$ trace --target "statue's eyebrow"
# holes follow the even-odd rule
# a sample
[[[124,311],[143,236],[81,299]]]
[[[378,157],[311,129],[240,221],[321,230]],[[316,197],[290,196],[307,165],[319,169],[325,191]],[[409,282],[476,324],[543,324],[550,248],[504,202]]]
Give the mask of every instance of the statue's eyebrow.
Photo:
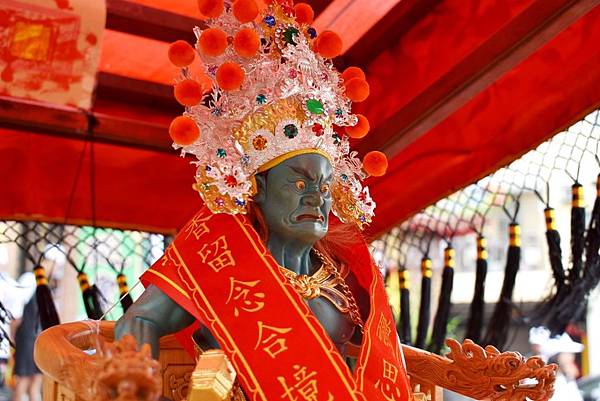
[[[312,181],[316,181],[316,177],[313,173],[306,169],[302,167],[298,166],[287,166],[291,169],[297,173],[304,176],[308,179]]]

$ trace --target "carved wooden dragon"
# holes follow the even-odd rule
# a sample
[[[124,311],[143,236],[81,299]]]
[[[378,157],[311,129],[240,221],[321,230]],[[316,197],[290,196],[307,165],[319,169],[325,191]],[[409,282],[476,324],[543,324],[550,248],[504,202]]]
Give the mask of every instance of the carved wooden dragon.
[[[421,383],[426,383],[439,386],[478,400],[505,401],[546,401],[550,399],[554,391],[553,387],[557,366],[553,364],[547,365],[538,357],[526,358],[516,352],[506,352],[500,353],[494,346],[487,346],[485,349],[469,340],[465,340],[463,344],[453,339],[447,339],[446,343],[450,349],[450,353],[443,357],[407,346],[403,347],[408,370],[412,380]]]

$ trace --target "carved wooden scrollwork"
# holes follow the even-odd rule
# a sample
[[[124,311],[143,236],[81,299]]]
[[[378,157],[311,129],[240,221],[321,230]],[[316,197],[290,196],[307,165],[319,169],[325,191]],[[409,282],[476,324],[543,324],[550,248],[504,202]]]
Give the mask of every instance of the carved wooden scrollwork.
[[[553,386],[557,368],[555,364],[547,365],[538,357],[526,358],[516,352],[500,352],[493,346],[483,348],[469,340],[465,340],[463,344],[449,338],[446,342],[451,351],[444,357],[409,347],[403,347],[407,363],[409,374],[418,381],[437,385],[478,400],[505,401],[548,401],[553,393]]]
[[[172,373],[164,377],[168,377],[168,385],[170,389],[172,396],[172,401],[182,401],[186,399],[188,392],[189,388],[189,384],[191,376],[191,372],[188,371],[184,373],[176,374]],[[187,368],[187,364],[183,366]]]

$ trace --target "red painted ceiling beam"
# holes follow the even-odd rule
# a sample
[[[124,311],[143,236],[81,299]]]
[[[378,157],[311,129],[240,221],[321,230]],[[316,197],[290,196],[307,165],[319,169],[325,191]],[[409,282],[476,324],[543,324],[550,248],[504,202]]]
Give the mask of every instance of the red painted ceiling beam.
[[[95,93],[96,99],[102,101],[122,102],[126,98],[128,105],[138,105],[147,106],[158,109],[163,113],[169,113],[174,117],[183,112],[183,108],[175,99],[173,93],[173,86],[159,83],[141,80],[125,76],[103,72],[97,73],[97,85]]]
[[[340,60],[336,60],[336,64],[347,66],[353,65],[364,67],[368,65],[380,53],[390,47],[409,29],[431,11],[441,0],[402,0],[397,3],[382,19],[375,24],[355,43],[340,58]]]
[[[517,3],[510,9],[504,4],[495,3],[484,6],[468,8],[464,1],[454,0],[445,0],[432,10],[430,14],[409,30],[393,48],[384,52],[367,67],[372,90],[370,99],[356,108],[367,116],[375,128],[358,146],[360,153],[374,148],[383,149],[392,157],[407,145],[448,116],[507,71],[515,66],[600,2],[596,0],[530,0]]]
[[[150,7],[130,1],[124,0],[106,0],[107,8],[107,13],[106,28],[162,41],[171,42],[181,39],[186,40],[191,43],[195,43],[195,37],[192,30],[196,26],[204,26],[204,21],[179,14]]]
[[[171,141],[168,135],[168,122],[170,115],[158,116],[150,114],[149,110],[141,108],[136,108],[128,115],[126,111],[127,106],[120,104],[115,107],[110,107],[103,102],[103,106],[90,112],[73,107],[56,105],[29,100],[0,96],[0,127],[11,128],[18,128],[51,135],[77,139],[88,139],[96,142],[156,151],[172,153]],[[139,119],[140,115],[146,115],[146,120]],[[103,109],[113,111],[106,114]]]
[[[380,234],[427,206],[505,165],[600,106],[600,46],[600,7],[596,7],[520,64],[470,100],[462,107],[403,150],[391,160],[387,175],[370,183],[372,194],[377,203],[376,217],[370,233],[374,235]]]
[[[310,4],[313,9],[315,16],[316,17],[321,14],[324,9],[333,1],[329,0],[307,0],[306,3]]]

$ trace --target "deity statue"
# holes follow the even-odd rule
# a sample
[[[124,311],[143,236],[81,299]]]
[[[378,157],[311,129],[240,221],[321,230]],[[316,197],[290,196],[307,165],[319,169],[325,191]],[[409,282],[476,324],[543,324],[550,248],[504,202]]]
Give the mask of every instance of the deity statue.
[[[412,391],[380,271],[374,263],[360,232],[373,218],[375,205],[362,181],[368,177],[384,175],[388,163],[382,152],[367,152],[362,161],[350,149],[350,138],[363,138],[370,128],[366,117],[352,113],[352,104],[365,100],[370,90],[363,71],[353,66],[338,74],[331,61],[342,51],[341,39],[331,31],[315,33],[310,6],[285,0],[273,1],[261,12],[253,0],[236,0],[232,5],[221,0],[199,0],[201,12],[209,18],[205,27],[194,29],[198,40],[196,49],[181,41],[172,44],[169,53],[172,62],[183,69],[175,87],[175,97],[187,110],[172,123],[169,131],[177,149],[196,158],[196,186],[205,206],[183,227],[163,256],[141,277],[147,289],[115,326],[115,339],[131,333],[139,344],[149,344],[154,357],[158,357],[160,337],[198,325],[193,334],[182,339],[192,341],[201,356],[213,357],[215,348],[222,350],[233,373],[241,386],[240,396],[254,400],[371,400],[404,401],[419,399]],[[523,375],[543,370],[539,361],[526,362],[521,356],[506,355],[465,342],[464,346],[450,341],[455,357],[465,359],[462,367],[432,355],[423,359],[439,383],[457,375],[445,373],[454,368],[469,384],[475,376],[463,372],[484,372],[488,363],[509,363]],[[546,370],[535,390],[513,387],[507,397],[545,392],[552,375]],[[203,88],[189,66],[198,55],[211,88]],[[484,396],[499,390],[490,383],[478,390]]]
[[[451,351],[446,358],[400,344],[381,275],[360,232],[373,218],[375,205],[363,180],[384,174],[388,163],[382,152],[371,151],[360,160],[350,149],[350,138],[360,139],[368,133],[369,123],[364,116],[352,112],[353,103],[363,101],[370,92],[363,70],[351,66],[340,74],[330,61],[344,49],[340,37],[328,30],[318,34],[312,25],[313,12],[305,2],[294,6],[291,0],[274,0],[261,10],[255,0],[237,0],[231,4],[220,0],[197,0],[207,23],[195,29],[196,48],[181,40],[170,45],[169,59],[182,70],[173,92],[186,111],[172,122],[169,131],[175,146],[197,166],[195,187],[204,205],[180,231],[160,259],[140,277],[147,289],[114,326],[112,322],[89,321],[59,325],[42,332],[36,343],[36,363],[56,387],[48,399],[53,400],[65,389],[86,401],[128,400],[156,401],[161,394],[188,401],[222,400],[359,401],[374,400],[397,401],[438,400],[436,385],[479,399],[547,401],[552,393],[555,370],[537,358],[526,359],[515,353],[501,353],[493,347],[482,348],[470,342],[447,341]],[[169,374],[168,360],[155,361],[161,349],[173,349],[173,334],[198,358],[196,370]],[[212,380],[213,398],[193,391],[204,388],[206,379]],[[408,363],[412,384],[420,388],[420,396],[412,391],[404,360]],[[196,56],[202,60],[202,74],[192,65]],[[532,377],[536,384],[523,381]]]
[[[170,134],[176,146],[197,159],[196,187],[204,203],[203,209],[184,227],[166,251],[165,256],[141,277],[148,289],[116,325],[116,338],[132,333],[140,344],[150,344],[154,356],[158,355],[160,337],[183,330],[198,320],[201,326],[194,335],[196,346],[203,350],[221,348],[234,367],[244,391],[250,399],[277,399],[294,392],[306,378],[313,399],[379,399],[410,400],[411,393],[395,326],[379,270],[374,264],[359,230],[371,221],[375,205],[362,181],[370,175],[383,175],[388,162],[382,152],[369,152],[361,162],[349,146],[349,137],[361,138],[369,132],[366,117],[352,113],[351,104],[365,99],[369,89],[363,71],[355,67],[338,74],[330,59],[342,52],[341,39],[330,30],[317,35],[305,4],[293,6],[289,1],[272,2],[261,14],[253,1],[237,1],[232,4],[208,0],[199,2],[204,15],[210,16],[206,27],[196,29],[197,49],[178,41],[170,47],[170,60],[183,69],[174,95],[187,111],[171,123]],[[197,55],[201,58],[212,88],[205,92],[188,66]]]

